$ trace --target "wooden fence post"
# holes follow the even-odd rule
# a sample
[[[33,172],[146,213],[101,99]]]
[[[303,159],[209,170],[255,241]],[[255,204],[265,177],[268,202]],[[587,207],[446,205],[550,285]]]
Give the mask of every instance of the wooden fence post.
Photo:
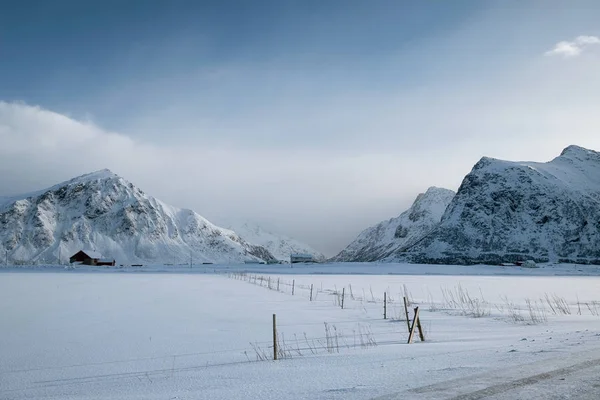
[[[279,291],[280,285],[280,278],[278,278],[277,285],[277,291]]]
[[[293,280],[292,289],[292,295],[294,295],[295,281],[296,280]]]
[[[404,306],[406,319],[407,325],[410,334],[410,321],[408,309],[408,304],[407,297],[404,297]]]
[[[425,340],[424,333],[421,325],[420,318],[417,318],[417,326],[419,331],[419,335],[422,342],[426,341]],[[418,310],[418,306],[416,309],[415,307],[415,314],[416,314]]]
[[[419,319],[419,309],[417,306],[415,309],[415,315],[412,323],[412,327],[410,328],[409,333],[408,344],[411,344],[412,342],[415,331],[416,324]]]
[[[277,346],[277,339],[276,320],[276,314],[273,314],[273,350],[274,348],[273,359],[276,360],[277,360],[277,355],[278,351]]]
[[[313,291],[313,284],[311,284],[310,295],[310,300],[312,303]]]
[[[384,320],[388,319],[387,318],[387,295],[385,291],[384,294],[384,298],[383,302],[384,310]]]
[[[345,291],[345,287],[344,287],[342,292],[341,307],[343,310],[344,308],[344,303]]]

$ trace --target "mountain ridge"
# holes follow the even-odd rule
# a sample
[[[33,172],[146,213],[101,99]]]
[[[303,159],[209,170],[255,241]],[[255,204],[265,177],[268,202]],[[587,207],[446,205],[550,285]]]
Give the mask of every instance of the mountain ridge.
[[[57,260],[58,254],[65,255],[86,248],[95,248],[106,256],[113,256],[119,263],[144,262],[184,263],[194,259],[200,262],[233,262],[256,261],[274,262],[275,258],[266,249],[246,242],[234,232],[217,226],[191,210],[173,207],[145,193],[128,181],[109,170],[105,169],[79,176],[36,192],[4,198],[0,211],[0,252],[8,251],[9,259],[15,262],[34,262],[44,260]]]
[[[423,263],[441,263],[464,264],[512,262],[530,259],[540,262],[600,263],[600,153],[573,144],[564,149],[559,156],[545,163],[524,161],[515,162],[482,157],[464,179],[456,195],[442,217],[439,226],[429,235],[411,247],[396,253],[391,259]]]
[[[361,262],[378,261],[384,259],[400,249],[410,246],[432,230],[439,222],[442,215],[455,193],[449,189],[430,187],[427,191],[418,195],[409,209],[403,212],[399,216],[379,223],[362,231],[354,241],[332,259],[332,261],[345,262]]]

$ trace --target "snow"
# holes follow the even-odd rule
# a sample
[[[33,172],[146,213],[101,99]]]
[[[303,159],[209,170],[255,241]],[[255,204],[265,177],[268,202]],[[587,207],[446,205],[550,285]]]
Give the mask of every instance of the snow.
[[[553,380],[554,396],[573,385],[578,374],[568,375],[569,367],[589,378],[600,360],[600,319],[583,304],[598,300],[599,276],[552,276],[557,270],[575,271],[558,265],[533,269],[514,269],[518,275],[496,276],[490,271],[507,267],[483,267],[489,276],[475,274],[475,267],[431,266],[443,271],[470,271],[470,275],[385,275],[390,265],[381,265],[381,275],[367,275],[367,264],[337,264],[328,266],[341,274],[309,274],[313,266],[279,268],[284,274],[271,273],[277,266],[229,266],[211,269],[224,272],[256,267],[256,271],[245,275],[211,274],[208,267],[192,269],[196,273],[166,273],[168,267],[146,267],[134,272],[130,269],[86,267],[69,270],[0,269],[0,398],[121,399],[236,399],[249,398],[340,399],[403,398],[434,399],[465,395],[483,389],[512,398],[534,398],[518,396],[519,385],[502,386],[508,382],[542,374],[570,377],[564,386]],[[547,323],[531,324],[511,320],[505,304],[512,303],[523,317],[527,317],[526,298],[537,301],[547,294],[566,299],[571,315],[554,315],[547,309]],[[404,313],[401,302],[405,284],[414,302],[420,306],[427,342],[407,345],[406,321],[394,319]],[[473,298],[483,298],[490,314],[479,318],[466,317],[459,309],[443,309],[444,290],[455,290],[459,287]],[[294,358],[256,362],[255,347],[271,355],[272,316],[275,312],[280,338]],[[325,323],[340,336],[332,354],[326,351]],[[388,320],[382,319],[382,292],[388,292]],[[345,296],[344,310],[340,307],[338,294],[344,288]],[[413,266],[396,265],[396,269],[411,273]],[[377,346],[360,345],[369,338],[377,342]],[[279,279],[280,291],[267,289],[269,279],[274,290]],[[309,301],[311,284],[314,288],[313,301]]]
[[[155,262],[168,263],[188,263],[190,259],[203,262],[275,261],[267,249],[246,242],[233,231],[218,227],[193,211],[170,206],[148,195],[129,182],[108,170],[103,170],[75,178],[41,191],[17,197],[5,198],[0,201],[4,206],[0,211],[0,254],[8,253],[9,263],[43,263],[65,261],[65,256],[73,254],[83,248],[93,248],[123,264]]]
[[[510,169],[521,168],[529,169],[537,173],[536,179],[538,184],[549,179],[550,183],[545,184],[562,186],[565,190],[583,192],[588,192],[591,187],[596,187],[600,181],[600,157],[597,152],[576,146],[569,146],[562,151],[561,155],[550,161],[545,163],[541,162],[524,161],[514,162],[484,157],[490,163],[485,169],[502,174],[510,174]]]
[[[83,252],[91,258],[94,259],[103,259],[103,255],[100,252],[88,250],[83,250]]]
[[[104,169],[96,171],[90,173],[79,176],[53,186],[49,189],[56,189],[65,186],[84,184],[94,181],[110,179],[120,179],[120,177],[108,169]]]
[[[559,262],[600,263],[599,231],[600,205],[600,153],[577,146],[568,146],[558,157],[547,163],[521,161],[515,162],[483,157],[464,179],[456,195],[447,189],[433,188],[418,196],[411,208],[399,216],[366,229],[336,257],[334,261],[409,261],[419,263],[450,263],[455,264],[516,262],[531,259],[538,262]]]
[[[397,217],[380,223],[361,232],[358,237],[333,259],[337,261],[353,262],[360,261],[378,261],[390,256],[403,248],[409,247],[432,231],[439,223],[445,211],[455,194],[452,190],[434,187],[430,187],[425,193],[419,194],[410,208]]]
[[[473,168],[463,181],[460,188],[442,217],[440,223],[432,233],[424,237],[404,254],[398,254],[393,260],[410,260],[416,262],[455,263],[495,263],[531,259],[538,262],[559,262],[597,263],[600,258],[600,250],[598,238],[600,211],[600,153],[575,146],[569,146],[557,157],[549,162],[512,162],[483,157]]]
[[[101,170],[79,176],[55,185],[45,189],[19,194],[7,196],[0,196],[0,212],[5,210],[8,206],[17,201],[37,197],[49,191],[57,190],[62,187],[88,183],[97,180],[101,180],[119,178],[118,176],[108,169]]]
[[[146,264],[134,267],[126,265],[109,268],[83,265],[76,267],[52,264],[0,266],[0,271],[15,272],[79,272],[83,273],[94,272],[123,272],[152,273],[217,274],[239,273],[291,275],[403,275],[468,276],[472,275],[481,276],[600,276],[600,266],[594,265],[555,264],[551,263],[537,264],[535,269],[511,264],[498,266],[492,265],[452,265],[430,264],[393,263],[385,262],[340,263],[331,263],[269,264],[215,264],[205,265],[200,263],[188,264]]]
[[[278,260],[284,262],[289,262],[291,254],[300,253],[309,255],[315,259],[320,260],[325,259],[325,256],[308,245],[292,238],[266,230],[256,223],[246,222],[241,224],[229,224],[229,228],[234,231],[243,239],[248,242],[265,248]]]

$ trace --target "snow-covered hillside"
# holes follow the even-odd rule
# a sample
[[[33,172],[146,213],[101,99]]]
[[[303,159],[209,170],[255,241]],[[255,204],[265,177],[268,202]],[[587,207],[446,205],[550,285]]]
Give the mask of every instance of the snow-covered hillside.
[[[180,209],[167,205],[143,192],[132,184],[107,169],[78,177],[45,190],[20,196],[0,199],[0,253],[3,257],[7,250],[9,263],[28,262],[57,262],[60,255],[62,263],[79,250],[94,250],[119,263],[148,262],[179,263],[223,262],[274,261],[272,256],[265,248],[250,244],[231,231],[216,226],[191,210]]]
[[[493,263],[531,259],[538,261],[554,261],[588,263],[600,263],[600,153],[575,146],[570,146],[564,150],[560,156],[547,163],[527,162],[511,162],[483,157],[465,178],[435,231],[404,253],[404,258],[414,262],[463,264],[478,263]]]
[[[400,249],[408,247],[415,243],[429,233],[440,221],[441,217],[455,194],[453,191],[441,188],[431,187],[424,193],[419,194],[410,208],[397,217],[380,223],[363,231],[355,240],[332,260],[337,261],[375,261],[384,259]]]
[[[286,262],[290,262],[290,254],[294,253],[311,254],[317,260],[324,260],[325,256],[308,245],[291,238],[265,230],[257,224],[248,222],[241,224],[228,224],[228,228],[234,231],[245,241],[252,244],[263,247],[269,251],[274,257],[281,261]]]

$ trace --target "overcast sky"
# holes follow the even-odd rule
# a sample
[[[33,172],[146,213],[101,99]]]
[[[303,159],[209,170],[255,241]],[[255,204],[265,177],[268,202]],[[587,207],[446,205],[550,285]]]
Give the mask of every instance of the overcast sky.
[[[303,241],[330,256],[338,252],[364,228],[405,211],[417,194],[434,185],[455,190],[476,161],[484,155],[503,159],[548,161],[571,143],[600,151],[600,1],[401,1],[397,0],[265,1],[23,0],[2,2],[0,17],[0,196],[39,189],[93,170],[108,168],[165,202],[194,210],[217,224],[250,220]]]

